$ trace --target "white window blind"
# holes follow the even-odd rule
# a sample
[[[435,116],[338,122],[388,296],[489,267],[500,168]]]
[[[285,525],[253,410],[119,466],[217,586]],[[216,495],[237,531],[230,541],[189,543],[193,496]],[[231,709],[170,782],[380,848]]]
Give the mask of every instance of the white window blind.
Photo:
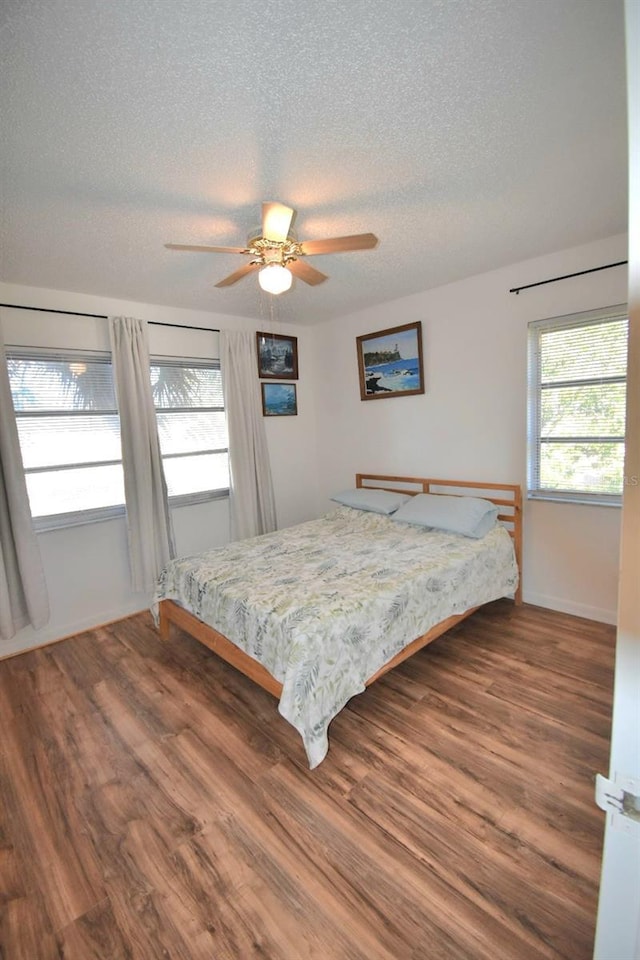
[[[620,503],[623,484],[627,343],[628,320],[625,305],[595,312],[534,322],[529,327],[529,497],[600,503]]]
[[[108,356],[70,351],[60,353],[9,349],[7,353],[9,377],[33,518],[59,518],[64,524],[88,520],[95,510],[102,515],[106,507],[121,513],[124,497],[119,422],[116,406],[110,360]]]
[[[228,438],[219,361],[208,362],[164,357],[152,358],[150,371],[164,470],[170,499],[187,497],[192,503],[195,499],[227,494],[229,485]]]

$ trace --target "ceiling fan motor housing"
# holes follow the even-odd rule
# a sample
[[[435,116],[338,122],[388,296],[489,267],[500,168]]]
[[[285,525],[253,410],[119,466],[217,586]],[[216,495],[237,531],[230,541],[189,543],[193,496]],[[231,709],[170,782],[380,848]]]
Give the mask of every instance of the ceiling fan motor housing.
[[[248,242],[248,248],[261,263],[265,264],[274,263],[284,265],[301,255],[301,249],[295,238],[290,235],[285,241],[281,242],[269,239],[258,233],[257,237],[249,235]]]

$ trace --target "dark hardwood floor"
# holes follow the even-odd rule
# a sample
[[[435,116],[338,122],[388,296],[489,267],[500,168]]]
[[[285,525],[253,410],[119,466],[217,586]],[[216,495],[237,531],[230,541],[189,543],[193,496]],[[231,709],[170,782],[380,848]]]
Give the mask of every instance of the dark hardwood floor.
[[[2,960],[307,960],[588,960],[592,955],[604,814],[593,803],[593,775],[607,771],[615,629],[539,608],[500,601],[483,609],[355,698],[331,725],[329,757],[314,771],[308,771],[299,735],[278,715],[276,701],[177,629],[168,645],[161,642],[145,613],[0,663],[0,878],[2,883],[0,949]]]

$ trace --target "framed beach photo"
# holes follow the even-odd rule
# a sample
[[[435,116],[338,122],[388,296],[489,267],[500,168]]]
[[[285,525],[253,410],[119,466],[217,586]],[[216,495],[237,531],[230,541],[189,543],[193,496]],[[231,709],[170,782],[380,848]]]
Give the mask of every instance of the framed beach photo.
[[[297,415],[297,407],[296,384],[288,383],[272,383],[265,382],[261,383],[262,393],[263,416],[293,416]]]
[[[298,367],[297,338],[281,335],[256,332],[257,347],[258,369],[259,378],[292,379],[298,379]]]
[[[423,364],[421,321],[412,323],[357,337],[357,349],[361,400],[368,400],[421,394],[425,392]]]

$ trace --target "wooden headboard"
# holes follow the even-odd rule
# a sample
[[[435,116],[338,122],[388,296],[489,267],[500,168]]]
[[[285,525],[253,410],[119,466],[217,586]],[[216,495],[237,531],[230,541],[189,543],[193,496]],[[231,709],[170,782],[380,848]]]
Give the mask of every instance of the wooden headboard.
[[[449,480],[356,473],[356,487],[378,489],[414,495],[424,493],[479,497],[491,501],[499,507],[498,519],[507,529],[514,541],[514,549],[519,572],[519,584],[514,598],[516,603],[522,603],[522,537],[523,533],[522,512],[522,494],[520,485],[477,481]]]

